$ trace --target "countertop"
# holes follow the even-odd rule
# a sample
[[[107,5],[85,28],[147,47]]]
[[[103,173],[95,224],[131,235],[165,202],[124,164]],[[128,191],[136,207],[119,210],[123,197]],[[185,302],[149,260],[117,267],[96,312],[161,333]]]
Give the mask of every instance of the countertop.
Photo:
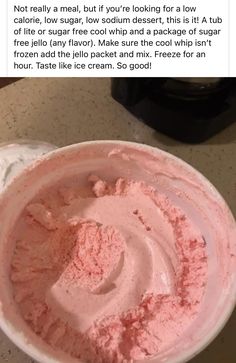
[[[116,139],[134,141],[144,143],[161,148],[185,160],[205,175],[216,187],[228,203],[235,217],[236,215],[236,122],[226,129],[206,142],[199,145],[187,145],[173,140],[155,131],[135,118],[124,109],[110,97],[110,80],[103,78],[60,78],[27,78],[0,89],[0,142],[21,138],[43,140],[61,146],[88,140],[101,139]],[[236,363],[236,343],[235,339],[236,327],[236,312],[235,310],[229,321],[221,333],[209,347],[191,361],[191,363]],[[35,363],[32,359],[28,357],[17,348],[0,331],[0,363]]]

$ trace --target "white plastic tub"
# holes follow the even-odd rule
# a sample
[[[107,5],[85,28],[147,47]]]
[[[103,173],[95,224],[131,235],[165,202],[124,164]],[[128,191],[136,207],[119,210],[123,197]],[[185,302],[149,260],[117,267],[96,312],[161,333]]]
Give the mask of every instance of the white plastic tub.
[[[126,142],[116,141],[92,141],[78,144],[55,150],[40,158],[29,167],[24,169],[2,193],[0,199],[0,327],[15,344],[36,360],[43,363],[69,363],[78,361],[55,351],[34,335],[17,312],[17,307],[12,296],[11,283],[9,279],[9,270],[12,252],[14,247],[10,242],[9,236],[20,213],[29,202],[43,186],[52,185],[65,176],[78,175],[78,178],[85,178],[92,173],[101,173],[106,177],[110,177],[112,169],[112,178],[125,177],[144,180],[164,192],[185,210],[201,229],[207,243],[208,265],[208,280],[205,297],[202,303],[200,313],[192,326],[179,339],[174,346],[155,357],[149,362],[166,362],[171,363],[186,362],[206,347],[220,331],[228,319],[235,305],[236,296],[236,226],[234,218],[223,199],[208,180],[186,163],[175,157],[158,149],[149,146]],[[174,167],[178,165],[179,175],[178,179]],[[173,195],[173,185],[175,191]]]

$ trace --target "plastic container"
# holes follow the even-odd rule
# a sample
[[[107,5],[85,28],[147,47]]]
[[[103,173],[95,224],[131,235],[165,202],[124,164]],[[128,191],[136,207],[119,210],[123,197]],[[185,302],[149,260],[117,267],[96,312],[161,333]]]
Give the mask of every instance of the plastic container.
[[[3,190],[18,173],[37,158],[57,148],[56,146],[42,141],[30,140],[19,139],[6,143],[1,143],[0,146],[0,191]]]
[[[19,315],[11,291],[11,285],[8,274],[11,257],[14,246],[10,244],[9,235],[20,213],[42,187],[52,185],[65,176],[76,176],[83,181],[92,173],[102,174],[105,178],[112,174],[112,179],[122,176],[138,180],[142,179],[164,192],[192,218],[201,229],[206,240],[208,260],[208,279],[206,293],[198,316],[194,322],[172,347],[160,353],[148,362],[157,363],[162,362],[175,363],[186,362],[208,345],[220,331],[228,319],[234,307],[236,299],[236,226],[234,219],[224,200],[206,178],[186,163],[175,157],[158,149],[149,146],[126,142],[116,141],[93,141],[70,146],[53,151],[42,157],[19,174],[0,196],[0,261],[5,261],[0,263],[0,326],[9,338],[20,348],[39,362],[46,363],[63,363],[82,362],[55,351],[34,334]],[[179,169],[180,178],[176,178],[176,170],[173,165]],[[176,193],[172,194],[170,187],[174,187]]]

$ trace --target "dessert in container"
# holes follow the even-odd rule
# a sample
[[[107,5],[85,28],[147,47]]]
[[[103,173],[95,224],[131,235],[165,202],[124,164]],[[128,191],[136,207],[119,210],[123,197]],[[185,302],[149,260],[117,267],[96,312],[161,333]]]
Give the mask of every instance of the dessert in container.
[[[16,172],[12,181],[3,188],[0,197],[0,327],[13,342],[34,359],[41,363],[100,362],[166,362],[171,363],[186,362],[206,347],[220,331],[228,319],[235,305],[236,295],[236,226],[234,218],[224,200],[208,180],[188,164],[170,154],[153,147],[124,141],[90,141],[54,150],[48,149],[36,155],[35,160]],[[69,250],[69,260],[45,295],[50,308],[60,321],[60,331],[68,331],[76,342],[75,346],[65,349],[66,333],[52,343],[52,335],[59,332],[59,320],[50,325],[43,338],[41,325],[33,324],[32,311],[25,312],[26,307],[17,293],[22,293],[22,283],[27,294],[34,289],[34,278],[30,284],[22,276],[22,271],[16,270],[19,266],[24,269],[19,252],[19,238],[26,235],[21,230],[21,223],[33,228],[46,238],[60,232],[53,240],[60,247],[64,237],[65,226],[76,230],[76,236],[85,236],[85,247],[89,237],[85,228],[99,230],[100,239],[94,240],[115,265],[98,259],[104,274],[91,280],[91,275],[84,270],[82,275],[70,268],[71,260],[78,267],[77,255],[82,247],[73,245],[74,255]],[[56,193],[63,194],[58,208],[47,208]],[[27,237],[24,246],[35,259],[34,250],[38,246],[32,237],[32,248]],[[57,293],[60,309],[48,299],[52,291]],[[91,317],[76,311],[76,302],[82,311],[91,308]],[[35,304],[35,319],[45,318]],[[68,283],[72,272],[78,279],[74,285]],[[79,336],[75,338],[76,326],[71,327],[74,321],[78,321]],[[62,294],[64,287],[68,288],[69,298]],[[43,272],[42,281],[46,281],[47,274]],[[111,240],[111,244],[107,245],[107,235]],[[100,306],[102,300],[107,302],[104,306]],[[5,179],[11,170],[4,173]],[[46,243],[40,238],[37,243]],[[51,317],[49,313],[44,325]],[[93,263],[88,258],[85,263]],[[45,292],[40,292],[41,299]]]

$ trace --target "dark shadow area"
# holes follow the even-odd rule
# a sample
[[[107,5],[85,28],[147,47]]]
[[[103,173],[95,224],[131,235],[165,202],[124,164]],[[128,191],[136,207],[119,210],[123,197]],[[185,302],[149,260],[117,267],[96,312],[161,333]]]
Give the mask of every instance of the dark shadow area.
[[[188,362],[190,363],[228,363],[232,363],[236,361],[232,357],[236,358],[235,330],[236,326],[236,311],[235,309],[229,321],[226,325],[222,331],[212,343],[202,352],[193,359]]]
[[[19,80],[23,78],[4,77],[0,77],[0,88],[2,88],[10,84],[14,83]]]

